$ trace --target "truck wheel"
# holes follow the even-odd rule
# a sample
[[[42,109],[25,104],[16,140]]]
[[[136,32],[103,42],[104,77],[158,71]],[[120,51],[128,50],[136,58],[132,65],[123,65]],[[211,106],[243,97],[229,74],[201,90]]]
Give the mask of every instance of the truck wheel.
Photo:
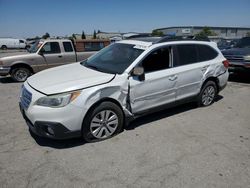
[[[102,102],[88,113],[83,123],[82,134],[85,141],[90,142],[94,142],[104,140],[110,138],[118,133],[122,130],[123,124],[123,113],[121,109],[115,104],[111,102]]]
[[[2,50],[6,50],[7,48],[7,46],[6,45],[2,45],[1,48]]]
[[[28,68],[20,67],[16,67],[18,68],[14,68],[11,72],[11,76],[14,81],[21,82],[25,81],[31,74],[31,72]]]
[[[217,87],[215,83],[216,82],[210,81],[208,81],[202,88],[200,93],[198,97],[198,105],[201,106],[207,106],[211,105],[214,101],[217,95]]]

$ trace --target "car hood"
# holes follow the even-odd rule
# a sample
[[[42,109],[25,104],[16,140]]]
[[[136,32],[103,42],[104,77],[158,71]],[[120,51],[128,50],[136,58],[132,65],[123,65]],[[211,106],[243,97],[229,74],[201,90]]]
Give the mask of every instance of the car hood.
[[[112,80],[115,76],[115,74],[110,74],[101,72],[87,68],[79,63],[73,63],[73,64],[61,66],[54,68],[48,69],[44,71],[38,73],[28,78],[27,83],[33,88],[47,95],[49,95],[77,90],[102,84],[106,83]]]
[[[31,57],[33,55],[35,55],[28,52],[15,52],[15,55],[14,55],[10,53],[7,54],[2,57],[1,58],[2,61],[15,60],[21,60]]]
[[[231,48],[233,49],[223,50],[222,51],[223,55],[242,55],[240,56],[249,55],[250,53],[250,48]]]

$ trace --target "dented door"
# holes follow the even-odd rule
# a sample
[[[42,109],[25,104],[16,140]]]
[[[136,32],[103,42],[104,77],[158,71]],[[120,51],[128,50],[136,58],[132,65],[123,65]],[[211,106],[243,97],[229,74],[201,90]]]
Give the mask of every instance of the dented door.
[[[170,103],[175,101],[176,93],[176,82],[177,80],[175,76],[175,72],[171,69],[167,69],[165,70],[157,71],[145,74],[145,80],[143,81],[139,81],[137,77],[131,77],[129,78],[130,84],[130,102],[133,114],[134,113],[138,113],[147,110],[151,108],[160,106],[165,104]]]

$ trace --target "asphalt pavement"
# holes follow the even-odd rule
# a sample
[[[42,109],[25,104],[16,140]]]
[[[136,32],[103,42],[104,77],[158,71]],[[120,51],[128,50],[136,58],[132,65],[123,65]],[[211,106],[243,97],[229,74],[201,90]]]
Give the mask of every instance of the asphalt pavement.
[[[242,78],[237,75],[231,79],[226,88],[220,94],[217,100],[213,105],[203,108],[198,108],[193,104],[187,104],[142,117],[131,123],[129,127],[120,134],[108,140],[95,143],[86,143],[81,139],[76,139],[57,141],[37,137],[31,134],[19,111],[18,104],[21,83],[13,83],[10,78],[0,78],[0,187],[22,188],[31,187],[82,187],[86,188],[91,187],[95,188],[100,187],[114,188],[125,187],[147,187],[152,188],[161,187],[209,188],[213,187],[224,188],[243,188],[250,187],[250,82],[246,76]]]

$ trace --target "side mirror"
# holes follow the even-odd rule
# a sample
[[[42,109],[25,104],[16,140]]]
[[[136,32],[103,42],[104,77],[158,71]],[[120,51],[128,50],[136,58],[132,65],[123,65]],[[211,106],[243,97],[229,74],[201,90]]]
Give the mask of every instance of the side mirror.
[[[134,76],[138,76],[139,80],[141,81],[145,80],[145,76],[144,69],[143,67],[136,67],[132,70],[132,74],[130,75]]]

